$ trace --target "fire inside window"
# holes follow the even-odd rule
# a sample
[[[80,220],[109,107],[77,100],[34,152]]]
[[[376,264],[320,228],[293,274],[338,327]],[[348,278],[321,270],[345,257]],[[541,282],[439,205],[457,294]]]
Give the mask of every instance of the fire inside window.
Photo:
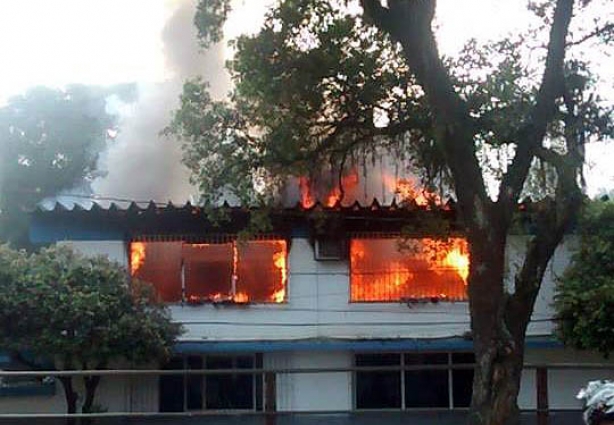
[[[162,301],[169,302],[178,302],[184,300],[191,303],[213,302],[250,303],[280,303],[285,301],[287,280],[287,245],[285,240],[257,240],[257,241],[191,244],[180,241],[170,242],[131,242],[131,275],[153,285]]]
[[[355,302],[398,302],[420,300],[441,300],[460,301],[468,299],[466,287],[469,270],[469,258],[467,242],[460,238],[454,238],[443,241],[428,238],[403,240],[392,238],[355,238],[350,241],[350,301]]]

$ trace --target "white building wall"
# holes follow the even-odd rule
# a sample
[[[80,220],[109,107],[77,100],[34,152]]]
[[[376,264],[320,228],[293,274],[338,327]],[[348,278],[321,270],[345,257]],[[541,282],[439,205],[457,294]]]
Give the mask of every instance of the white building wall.
[[[187,331],[183,338],[189,340],[285,340],[315,338],[338,338],[342,339],[437,338],[460,336],[469,331],[470,322],[467,302],[447,302],[406,305],[399,303],[350,303],[349,265],[347,261],[333,261],[323,262],[314,260],[312,247],[306,239],[294,238],[289,253],[289,278],[287,302],[279,305],[219,306],[203,305],[199,306],[179,305],[171,306],[173,317],[184,324]],[[551,303],[555,279],[563,272],[569,255],[569,243],[558,248],[548,267],[528,332],[529,335],[551,335],[553,326],[551,320],[553,313]],[[508,256],[509,270],[507,279],[510,289],[514,271],[520,266],[527,238],[523,236],[511,236],[509,243]]]
[[[170,306],[174,319],[184,324],[186,332],[181,339],[193,341],[204,340],[286,340],[316,338],[361,339],[434,338],[461,336],[469,331],[468,303],[464,302],[447,302],[419,304],[409,306],[399,303],[350,303],[349,265],[347,261],[315,261],[311,244],[305,238],[296,238],[292,241],[289,257],[287,302],[283,304],[258,304],[243,306],[182,305],[178,304]],[[528,331],[528,335],[550,335],[553,329],[551,300],[553,295],[555,278],[562,273],[568,261],[570,240],[556,250],[547,270]],[[65,241],[61,244],[70,245],[88,255],[106,254],[123,265],[128,265],[127,249],[123,241]],[[527,236],[510,236],[508,243],[508,287],[512,290],[513,276],[520,266]]]
[[[128,411],[133,412],[157,412],[159,409],[159,378],[156,376],[134,376],[129,378],[127,392],[128,390]]]
[[[0,396],[0,413],[3,414],[11,413],[18,414],[43,413],[59,413],[67,411],[63,391],[59,381],[56,386],[56,391],[54,395],[50,396]]]
[[[350,410],[352,406],[352,372],[312,373],[296,373],[278,374],[276,378],[277,411],[315,411]],[[304,352],[268,353],[264,356],[264,368],[304,369],[321,368],[350,368],[353,363],[352,353],[348,352]]]
[[[523,370],[521,378],[521,384],[518,397],[518,405],[521,410],[531,410],[536,409],[537,405],[536,380],[536,374],[535,370]]]
[[[548,369],[548,400],[550,409],[581,409],[582,403],[575,398],[581,387],[585,386],[588,381],[599,379],[614,379],[614,359],[606,359],[595,353],[582,352],[569,349],[543,349],[541,350],[528,350],[525,354],[525,363],[532,364],[578,364],[582,365],[601,364],[612,364],[612,369],[587,369],[583,368],[571,369],[558,369],[554,368]]]
[[[56,379],[55,388],[55,393],[51,395],[17,396],[0,396],[0,413],[62,413],[66,412],[66,403],[62,384]],[[95,396],[94,404],[103,411],[116,412],[124,412],[129,411],[128,385],[129,377],[105,376],[101,380]],[[83,382],[81,378],[77,377],[73,379],[74,388],[78,393],[77,408],[79,409],[82,405],[85,392],[83,386]]]
[[[205,306],[171,305],[174,319],[183,323],[187,331],[182,338],[189,341],[252,340],[290,340],[312,338],[367,339],[374,338],[434,338],[460,336],[469,330],[467,302],[409,305],[395,303],[349,303],[349,269],[347,261],[331,262],[315,262],[312,248],[307,239],[294,238],[289,254],[289,278],[287,303],[277,305],[221,306]],[[352,374],[347,372],[324,374],[279,375],[276,382],[278,410],[351,410],[353,403]],[[104,378],[98,396],[98,403],[112,411],[158,411],[158,377],[132,377],[123,379]],[[555,278],[562,273],[569,257],[570,241],[557,250],[547,270],[529,329],[529,335],[550,335],[552,330],[552,296]],[[549,375],[549,395],[551,409],[579,408],[574,396],[578,388],[593,378],[614,377],[614,372],[583,370],[550,370]],[[353,354],[349,352],[285,352],[264,354],[264,368],[351,367]],[[0,412],[55,412],[64,410],[63,394],[59,383],[54,397],[0,397]],[[62,241],[88,255],[106,254],[123,265],[127,265],[127,249],[122,241]],[[530,363],[547,363],[567,361],[602,361],[589,355],[554,350],[529,350],[525,360]],[[522,409],[532,409],[536,407],[535,372],[527,369],[523,374],[519,403]],[[508,259],[508,285],[512,280],[513,273],[519,266],[527,237],[514,236],[509,238]]]

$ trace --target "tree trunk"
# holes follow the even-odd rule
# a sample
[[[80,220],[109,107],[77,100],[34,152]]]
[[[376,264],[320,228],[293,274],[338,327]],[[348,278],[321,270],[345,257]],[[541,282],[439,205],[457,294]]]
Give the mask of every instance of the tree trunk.
[[[524,333],[515,331],[526,327],[524,315],[508,315],[509,301],[510,297],[504,285],[506,236],[506,226],[496,225],[497,219],[485,228],[478,229],[471,235],[470,240],[472,264],[469,280],[469,293],[472,331],[476,361],[474,372],[473,394],[469,424],[474,425],[518,425],[520,420],[517,400],[523,363]]]
[[[517,403],[517,397],[519,391],[523,360],[523,348],[516,348],[505,350],[500,350],[500,341],[492,340],[487,344],[483,345],[476,349],[476,364],[474,376],[473,393],[471,410],[468,423],[472,425],[518,425],[520,421],[520,413]]]
[[[82,406],[82,413],[92,413],[92,408],[94,401],[96,390],[100,381],[101,377],[99,376],[93,376],[84,378],[85,388],[85,398],[84,402]]]
[[[68,414],[73,414],[77,413],[77,404],[78,394],[74,391],[73,386],[72,377],[68,376],[62,376],[58,378],[62,384],[65,396],[67,411]],[[66,425],[76,425],[76,418],[71,417],[66,419]]]

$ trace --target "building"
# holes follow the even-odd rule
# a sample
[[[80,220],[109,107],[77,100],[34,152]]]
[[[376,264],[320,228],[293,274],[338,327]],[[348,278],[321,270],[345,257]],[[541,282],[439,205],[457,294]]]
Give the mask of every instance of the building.
[[[169,304],[174,320],[181,322],[186,330],[176,348],[176,355],[167,365],[155,365],[168,369],[225,370],[220,374],[103,378],[97,403],[112,412],[253,411],[350,413],[360,411],[390,411],[463,412],[470,402],[472,369],[455,367],[473,363],[465,285],[468,267],[467,246],[459,233],[443,244],[425,234],[421,223],[436,217],[453,224],[456,220],[453,203],[435,210],[422,206],[381,206],[376,202],[365,207],[358,204],[284,208],[270,212],[272,231],[239,238],[248,221],[250,210],[225,206],[226,221],[212,222],[205,211],[191,205],[102,205],[42,208],[32,214],[31,239],[36,244],[60,243],[70,245],[87,255],[104,254],[126,266],[132,275],[152,283],[161,299]],[[574,421],[580,406],[574,395],[587,380],[614,376],[613,372],[589,366],[604,361],[597,356],[565,350],[553,337],[552,300],[554,280],[568,262],[571,239],[558,248],[549,266],[528,331],[526,362],[541,366],[524,370],[519,401],[521,408],[530,412],[546,407],[553,411],[573,411]],[[54,395],[0,396],[0,410],[15,412],[63,412],[63,395],[57,390]],[[522,253],[526,235],[510,236],[507,254],[511,277]],[[399,229],[409,226],[411,237],[399,253]],[[577,364],[575,368],[545,370],[544,365]],[[239,369],[264,369],[264,374],[241,373]]]

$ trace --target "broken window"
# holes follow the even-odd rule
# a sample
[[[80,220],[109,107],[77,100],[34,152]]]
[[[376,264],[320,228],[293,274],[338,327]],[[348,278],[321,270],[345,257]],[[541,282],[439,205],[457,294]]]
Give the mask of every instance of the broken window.
[[[473,369],[469,366],[474,363],[473,353],[371,353],[369,354],[356,354],[355,361],[357,370],[355,374],[355,401],[357,409],[378,409],[449,408],[468,407],[470,402],[473,378]],[[457,369],[454,367],[462,364],[464,368]]]
[[[355,302],[381,302],[427,300],[467,300],[466,288],[469,266],[468,246],[464,239],[454,238],[443,241],[427,238],[403,240],[396,238],[353,238],[350,242],[350,301]]]
[[[287,278],[287,245],[285,240],[256,240],[243,242],[235,241],[228,241],[213,243],[189,243],[180,241],[164,242],[155,241],[133,242],[131,246],[131,270],[132,276],[152,284],[163,302],[171,302],[186,301],[192,303],[215,302],[248,303],[279,303],[285,301]]]

